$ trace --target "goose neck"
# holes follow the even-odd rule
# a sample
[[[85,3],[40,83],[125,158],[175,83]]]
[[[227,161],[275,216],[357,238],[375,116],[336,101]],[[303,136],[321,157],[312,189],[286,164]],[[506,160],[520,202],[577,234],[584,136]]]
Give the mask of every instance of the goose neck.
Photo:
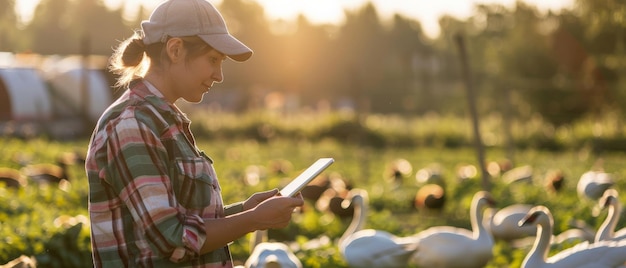
[[[366,220],[367,214],[367,209],[364,201],[362,197],[354,197],[351,203],[352,207],[353,205],[354,212],[352,220],[344,233],[339,240],[339,244],[342,244],[343,241],[351,235],[360,230],[362,230]]]
[[[614,231],[619,219],[620,211],[621,207],[619,201],[611,203],[611,204],[608,208],[607,216],[600,227],[596,236],[596,241],[606,240],[612,238],[614,235]]]
[[[523,263],[522,267],[539,267],[539,264],[545,263],[548,255],[549,245],[551,238],[552,231],[552,227],[547,221],[541,221],[537,226],[537,233],[535,241],[529,253],[525,259]]]
[[[483,221],[483,216],[485,208],[484,209],[484,204],[481,203],[483,202],[476,202],[476,203],[472,205],[470,212],[470,218],[473,235],[473,238],[476,239],[482,238],[484,236],[488,235],[488,232],[485,227]]]

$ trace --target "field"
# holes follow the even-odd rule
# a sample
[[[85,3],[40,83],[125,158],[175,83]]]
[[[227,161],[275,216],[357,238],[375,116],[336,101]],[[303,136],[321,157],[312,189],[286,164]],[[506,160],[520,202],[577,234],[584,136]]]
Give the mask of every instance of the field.
[[[214,159],[226,203],[241,201],[254,192],[279,187],[319,157],[334,157],[336,161],[325,173],[338,175],[353,187],[368,190],[370,201],[367,228],[385,230],[400,236],[412,235],[430,226],[445,225],[470,228],[469,205],[472,195],[481,189],[480,173],[461,180],[456,172],[461,166],[476,164],[476,153],[468,146],[397,146],[385,147],[365,146],[324,137],[316,140],[276,138],[269,140],[203,138],[197,134],[198,146]],[[89,233],[86,208],[88,188],[82,165],[77,162],[69,168],[70,183],[59,185],[40,185],[30,182],[28,186],[17,190],[0,187],[0,263],[5,263],[23,254],[36,256],[42,267],[90,267]],[[515,150],[515,166],[528,165],[533,168],[532,183],[505,184],[497,175],[491,178],[491,192],[496,199],[498,208],[517,203],[544,205],[551,209],[555,219],[555,234],[570,228],[567,223],[572,219],[582,220],[592,228],[597,229],[607,213],[593,218],[591,211],[596,202],[580,199],[576,192],[576,184],[581,174],[600,163],[604,170],[614,175],[617,189],[623,189],[626,172],[623,163],[626,155],[619,151],[603,153],[601,159],[592,149],[581,148],[553,151],[530,148]],[[334,242],[344,232],[351,218],[341,218],[326,212],[316,210],[310,202],[302,211],[294,215],[294,222],[283,230],[270,230],[269,239],[298,245],[295,252],[306,267],[347,267]],[[84,154],[87,143],[86,139],[62,142],[40,138],[28,141],[3,137],[0,141],[0,166],[18,168],[27,163],[54,163],[59,156],[68,153]],[[422,185],[416,182],[417,170],[434,165],[441,167],[441,175],[446,191],[446,203],[441,211],[417,210],[413,205],[413,198]],[[494,257],[487,267],[518,267],[529,248],[515,248],[499,240],[494,247]],[[410,172],[402,176],[400,184],[394,184],[388,178],[389,165],[396,159],[405,159],[412,165]],[[549,193],[544,186],[544,179],[549,172],[557,169],[562,171],[566,180],[564,188],[558,193]],[[249,252],[249,235],[232,244],[233,258],[238,262],[244,262]],[[500,161],[506,158],[506,152],[498,147],[487,147],[486,161]],[[258,168],[259,184],[241,186],[252,167]],[[330,242],[312,247],[308,242],[315,241],[324,235],[330,237]],[[624,225],[620,220],[618,229]]]

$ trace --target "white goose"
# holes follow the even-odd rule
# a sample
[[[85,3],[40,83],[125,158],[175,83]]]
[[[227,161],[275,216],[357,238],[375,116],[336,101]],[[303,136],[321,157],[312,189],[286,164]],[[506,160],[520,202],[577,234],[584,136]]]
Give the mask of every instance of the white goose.
[[[577,191],[580,197],[589,198],[587,199],[597,200],[603,195],[604,191],[611,187],[615,183],[611,174],[606,172],[600,171],[591,170],[583,173],[579,179],[577,186]]]
[[[489,217],[485,226],[490,231],[494,238],[494,239],[508,241],[524,238],[531,236],[535,236],[536,232],[536,226],[519,227],[518,222],[525,217],[527,213],[533,206],[526,204],[513,204],[498,210],[493,216]]]
[[[596,232],[582,220],[571,219],[569,224],[572,228],[565,230],[557,235],[551,235],[550,246],[551,249],[565,245],[571,245],[583,242],[593,242]],[[531,248],[534,243],[536,239],[536,234],[532,234],[534,235],[528,237],[515,240],[510,243],[515,248]],[[518,227],[520,229],[533,227],[536,231],[536,225],[528,225],[530,226]]]
[[[449,268],[460,267],[468,268],[475,267],[484,267],[493,256],[492,250],[494,242],[492,235],[487,230],[483,224],[483,212],[486,206],[494,206],[495,202],[487,191],[479,191],[473,197],[470,212],[472,230],[448,226],[439,226],[428,228],[412,237],[418,240],[418,248],[416,253],[412,256],[411,263],[415,264],[419,267],[445,267]]]
[[[520,221],[519,226],[536,225],[538,229],[535,242],[532,248],[525,258],[522,264],[521,268],[561,268],[579,267],[598,268],[620,267],[626,260],[626,240],[618,241],[603,241],[591,244],[584,242],[560,252],[548,258],[549,248],[553,225],[553,218],[549,210],[544,206],[536,206],[529,212],[525,218]]]
[[[621,229],[616,232],[614,231],[619,219],[621,212],[621,204],[619,199],[617,190],[613,189],[607,189],[600,200],[598,205],[602,208],[608,208],[607,217],[601,225],[597,232],[595,237],[595,241],[610,240],[621,240],[626,238],[626,228]]]
[[[257,230],[253,241],[252,242],[253,251],[246,261],[244,267],[249,268],[302,268],[303,266],[301,262],[289,248],[288,246],[283,243],[277,242],[268,242],[264,241],[267,234],[267,230]]]
[[[370,229],[362,229],[365,224],[367,216],[367,205],[368,197],[366,191],[359,189],[353,189],[343,205],[347,207],[349,201],[354,207],[354,215],[350,224],[338,242],[340,252],[350,267],[406,267],[409,259],[415,248],[415,244],[410,240],[398,237],[385,231]]]
[[[532,183],[533,179],[533,173],[534,171],[531,165],[525,165],[524,166],[516,167],[509,170],[503,173],[501,179],[504,182],[508,184],[517,183],[519,182]]]
[[[578,243],[583,242],[593,242],[594,240],[595,233],[589,230],[578,228],[572,228],[565,230],[557,235],[552,237],[551,245],[556,246],[554,245],[570,244],[578,242]]]

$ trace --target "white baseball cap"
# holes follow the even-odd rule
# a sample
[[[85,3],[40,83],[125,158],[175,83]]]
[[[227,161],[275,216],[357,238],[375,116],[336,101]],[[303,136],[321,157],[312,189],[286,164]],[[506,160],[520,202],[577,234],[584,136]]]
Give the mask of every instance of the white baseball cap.
[[[227,29],[225,22],[222,16],[219,12],[212,4],[205,0],[167,0],[158,5],[150,16],[149,20],[141,22],[142,30],[144,34],[143,42],[147,45],[159,42],[165,42],[168,37],[198,36],[213,48],[236,61],[245,61],[250,58],[252,54],[252,50],[230,34]]]

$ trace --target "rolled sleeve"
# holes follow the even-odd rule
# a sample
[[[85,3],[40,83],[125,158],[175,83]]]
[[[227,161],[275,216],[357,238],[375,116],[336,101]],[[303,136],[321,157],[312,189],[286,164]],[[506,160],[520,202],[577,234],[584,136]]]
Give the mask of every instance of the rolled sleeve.
[[[193,258],[199,255],[200,250],[206,239],[204,232],[199,232],[199,230],[203,230],[204,222],[201,218],[193,215],[186,217],[182,235],[182,241],[184,246],[175,248],[170,257],[170,261],[175,262],[180,262],[188,259]]]

